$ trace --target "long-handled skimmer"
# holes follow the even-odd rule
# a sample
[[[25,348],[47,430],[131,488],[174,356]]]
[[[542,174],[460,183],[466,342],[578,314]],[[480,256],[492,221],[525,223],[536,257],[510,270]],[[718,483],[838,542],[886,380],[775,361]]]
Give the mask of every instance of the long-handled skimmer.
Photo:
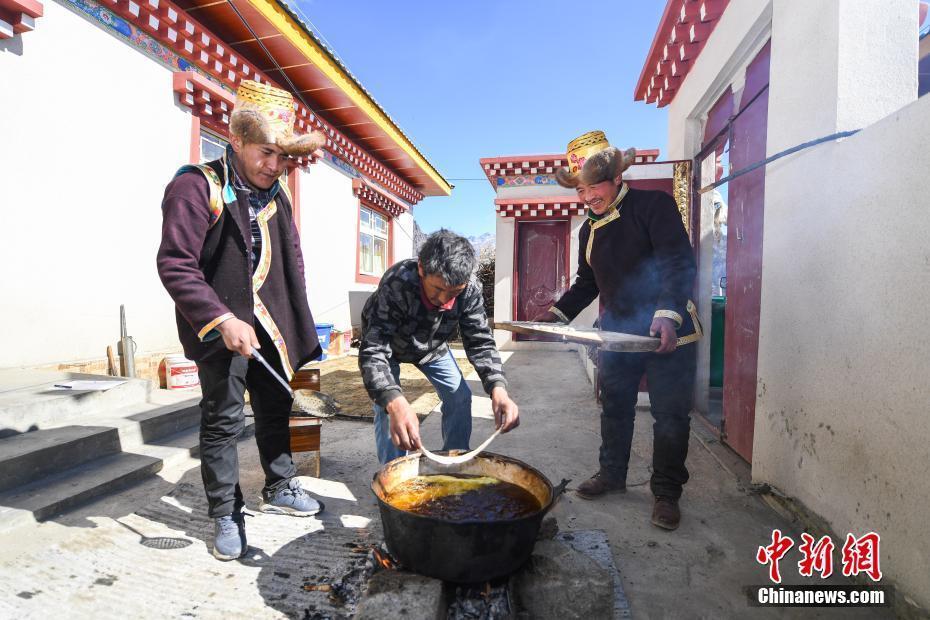
[[[295,392],[287,382],[280,376],[260,353],[253,347],[251,351],[252,356],[262,364],[268,371],[282,386],[289,394],[294,399],[294,403],[301,412],[308,413],[315,413],[314,401],[299,390]]]

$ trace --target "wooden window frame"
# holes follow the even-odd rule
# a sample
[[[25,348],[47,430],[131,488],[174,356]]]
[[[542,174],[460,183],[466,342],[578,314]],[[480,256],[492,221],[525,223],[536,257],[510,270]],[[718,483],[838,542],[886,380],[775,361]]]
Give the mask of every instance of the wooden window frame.
[[[375,275],[363,272],[361,266],[361,215],[362,209],[366,209],[386,219],[387,223],[387,252],[385,270],[394,264],[394,218],[387,212],[365,201],[359,200],[358,205],[356,221],[356,257],[355,282],[365,284],[378,284],[383,274],[379,275]]]

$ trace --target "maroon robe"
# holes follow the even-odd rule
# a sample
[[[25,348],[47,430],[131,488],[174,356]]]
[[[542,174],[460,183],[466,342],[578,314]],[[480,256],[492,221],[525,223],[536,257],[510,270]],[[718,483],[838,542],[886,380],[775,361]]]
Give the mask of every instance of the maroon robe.
[[[158,271],[163,284],[175,303],[179,336],[186,356],[195,361],[217,360],[234,355],[226,347],[215,328],[222,318],[232,315],[254,326],[258,320],[274,342],[287,378],[307,362],[318,357],[321,351],[308,301],[299,239],[286,191],[278,191],[274,199],[258,216],[262,226],[262,256],[253,276],[247,193],[227,182],[229,162],[224,158],[208,163],[209,169],[198,170],[195,166],[185,166],[166,188],[162,206],[163,215],[162,238],[157,257]],[[208,182],[211,169],[220,184]]]

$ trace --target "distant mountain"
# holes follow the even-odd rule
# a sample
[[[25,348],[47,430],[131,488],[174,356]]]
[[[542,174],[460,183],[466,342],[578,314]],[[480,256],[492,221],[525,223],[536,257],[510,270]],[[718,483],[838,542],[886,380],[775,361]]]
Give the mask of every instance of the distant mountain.
[[[485,233],[480,235],[467,237],[468,241],[472,244],[475,249],[476,254],[481,255],[485,252],[489,251],[493,252],[496,245],[496,238],[494,233]],[[413,235],[413,242],[414,254],[418,254],[420,249],[428,236],[420,227],[418,223],[414,220]]]
[[[467,237],[475,248],[476,252],[480,255],[485,248],[493,248],[496,244],[496,238],[494,233],[485,233],[478,236],[471,236]]]
[[[423,232],[418,223],[414,219],[413,230],[413,255],[417,256],[421,248],[427,237],[426,233]]]

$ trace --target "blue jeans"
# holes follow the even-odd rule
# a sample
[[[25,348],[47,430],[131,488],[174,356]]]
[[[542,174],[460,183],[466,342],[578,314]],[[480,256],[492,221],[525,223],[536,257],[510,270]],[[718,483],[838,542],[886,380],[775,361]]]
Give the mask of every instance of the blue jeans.
[[[450,350],[446,355],[435,360],[417,367],[433,385],[441,399],[443,450],[463,449],[468,451],[472,425],[471,406],[471,392]],[[383,407],[374,404],[374,424],[378,458],[382,465],[407,453],[394,445],[390,436],[390,425],[389,416]],[[390,362],[392,373],[399,386],[400,366],[393,358]]]

